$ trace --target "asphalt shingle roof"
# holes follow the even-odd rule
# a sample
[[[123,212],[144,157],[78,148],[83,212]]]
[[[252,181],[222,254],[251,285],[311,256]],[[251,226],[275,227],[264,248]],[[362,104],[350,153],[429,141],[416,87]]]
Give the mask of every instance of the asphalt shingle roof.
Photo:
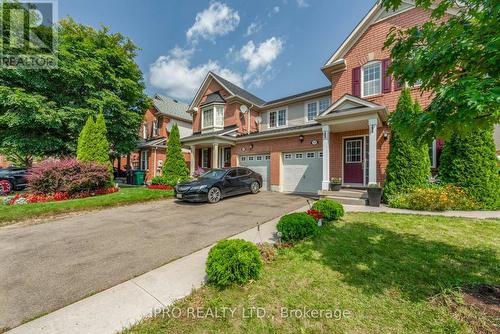
[[[158,94],[156,94],[152,99],[155,107],[160,113],[178,119],[189,122],[192,122],[192,116],[186,111],[189,109],[189,105],[178,101],[172,98]]]
[[[323,91],[326,91],[331,90],[331,85],[307,91],[292,95],[277,99],[269,101],[264,104],[264,106],[289,100],[298,98],[312,94],[319,93]]]
[[[212,75],[224,85],[228,89],[234,94],[242,97],[247,100],[256,105],[262,105],[266,102],[240,87],[212,72],[211,73]]]
[[[209,94],[206,99],[206,101],[201,105],[204,105],[212,103],[224,103],[226,102],[224,98],[221,96],[219,92],[214,92],[216,93]]]

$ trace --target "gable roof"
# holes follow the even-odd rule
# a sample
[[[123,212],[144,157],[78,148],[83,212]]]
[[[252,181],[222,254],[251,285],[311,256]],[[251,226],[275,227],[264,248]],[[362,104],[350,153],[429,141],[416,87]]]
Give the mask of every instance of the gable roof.
[[[227,89],[234,95],[238,96],[250,102],[255,105],[262,105],[266,102],[240,87],[212,72],[208,72],[211,73],[217,80],[217,81]]]
[[[192,123],[192,119],[187,112],[189,106],[186,104],[178,101],[170,97],[165,96],[158,94],[154,94],[156,95],[152,98],[154,107],[158,110],[158,112],[169,117],[173,118]]]
[[[342,43],[338,48],[326,62],[321,69],[326,74],[325,70],[332,66],[342,62],[345,55],[349,50],[353,46],[372,24],[379,22],[404,12],[415,8],[415,1],[409,0],[402,0],[400,6],[395,10],[386,10],[382,5],[382,1],[378,0],[374,5]],[[457,8],[449,8],[446,12],[451,15],[456,15],[457,11]],[[435,8],[435,5],[430,5],[431,9]]]
[[[224,103],[226,102],[224,98],[221,96],[219,92],[215,92],[213,93],[208,95],[205,102],[201,105],[205,105],[213,103]]]
[[[356,109],[363,108],[374,108],[383,107],[380,105],[355,96],[349,94],[345,94],[330,106],[323,112],[322,112],[320,116],[325,116],[333,112],[337,112]]]

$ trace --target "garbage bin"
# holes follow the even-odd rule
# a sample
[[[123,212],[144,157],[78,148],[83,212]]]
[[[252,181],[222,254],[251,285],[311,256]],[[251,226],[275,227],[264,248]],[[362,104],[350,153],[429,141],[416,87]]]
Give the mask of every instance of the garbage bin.
[[[142,185],[144,184],[144,180],[145,172],[141,170],[136,170],[134,174],[134,184],[137,185]]]
[[[126,173],[126,184],[133,185],[134,183],[134,171],[132,170],[128,170]]]

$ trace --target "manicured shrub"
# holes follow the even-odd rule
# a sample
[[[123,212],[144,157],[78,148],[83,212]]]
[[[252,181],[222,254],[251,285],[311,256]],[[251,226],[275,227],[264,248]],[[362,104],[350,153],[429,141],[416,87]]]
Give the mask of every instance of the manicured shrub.
[[[404,192],[412,188],[425,186],[430,175],[430,161],[427,144],[423,143],[411,136],[410,131],[403,133],[397,132],[398,127],[396,123],[402,119],[405,120],[409,117],[414,117],[422,112],[418,103],[413,104],[409,90],[403,89],[399,98],[396,109],[390,117],[389,122],[391,126],[390,151],[388,157],[388,165],[386,169],[386,179],[384,184],[383,197],[384,201],[388,201],[391,196],[397,193]]]
[[[314,203],[311,209],[314,210],[319,211],[323,216],[326,221],[338,220],[345,214],[343,206],[339,203],[329,199],[321,199]]]
[[[389,198],[389,207],[415,210],[434,211],[457,210],[474,210],[479,207],[478,203],[464,192],[461,188],[450,185],[444,186],[430,186],[422,188],[415,188],[406,192],[394,195]]]
[[[106,166],[91,162],[84,162],[73,159],[66,159],[60,160],[52,159],[48,159],[34,166],[31,170],[27,178],[28,181],[29,191],[35,194],[52,194],[60,192],[65,192],[71,195],[75,193],[87,191],[95,191],[109,187],[111,176]]]
[[[477,128],[475,131],[465,134],[454,134],[445,144],[441,156],[440,162],[439,177],[442,182],[456,185],[460,187],[480,204],[482,208],[494,210],[500,209],[500,178],[498,175],[498,168],[494,141],[493,136],[493,129],[482,130]]]
[[[249,280],[258,278],[263,267],[263,263],[258,249],[253,243],[239,239],[233,240],[223,240],[218,242],[215,246],[210,249],[206,265],[206,270],[209,282],[221,287],[228,286],[234,284],[242,284],[248,282]]]
[[[304,239],[308,237],[312,236],[317,233],[318,229],[317,223],[313,217],[304,212],[299,213],[293,213],[285,215],[280,219],[277,225],[277,229],[281,234],[282,240],[286,242],[291,241],[296,241]]]
[[[165,181],[167,185],[175,186],[179,182],[185,181],[189,179],[189,170],[187,166],[183,156],[182,151],[180,140],[179,130],[177,124],[174,124],[170,133],[169,133],[167,145],[166,160],[162,169],[162,177]]]
[[[151,179],[151,184],[154,185],[159,185],[170,186],[166,178],[162,176],[156,176]]]
[[[109,154],[110,150],[109,143],[107,139],[107,130],[104,117],[101,112],[97,117],[96,121],[94,123],[92,115],[88,118],[86,123],[80,134],[78,141],[77,154],[77,160],[85,162],[95,162],[102,165],[105,165],[112,174],[113,170]]]

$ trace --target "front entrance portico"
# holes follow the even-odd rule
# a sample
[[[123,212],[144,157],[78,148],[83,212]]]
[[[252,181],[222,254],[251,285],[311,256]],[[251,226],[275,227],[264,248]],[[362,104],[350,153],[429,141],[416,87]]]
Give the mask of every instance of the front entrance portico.
[[[341,178],[343,186],[366,186],[377,183],[377,166],[378,152],[377,145],[379,128],[383,127],[387,119],[387,108],[353,96],[347,95],[340,99],[315,120],[322,124],[323,140],[323,173],[322,190],[328,190],[331,177]]]

